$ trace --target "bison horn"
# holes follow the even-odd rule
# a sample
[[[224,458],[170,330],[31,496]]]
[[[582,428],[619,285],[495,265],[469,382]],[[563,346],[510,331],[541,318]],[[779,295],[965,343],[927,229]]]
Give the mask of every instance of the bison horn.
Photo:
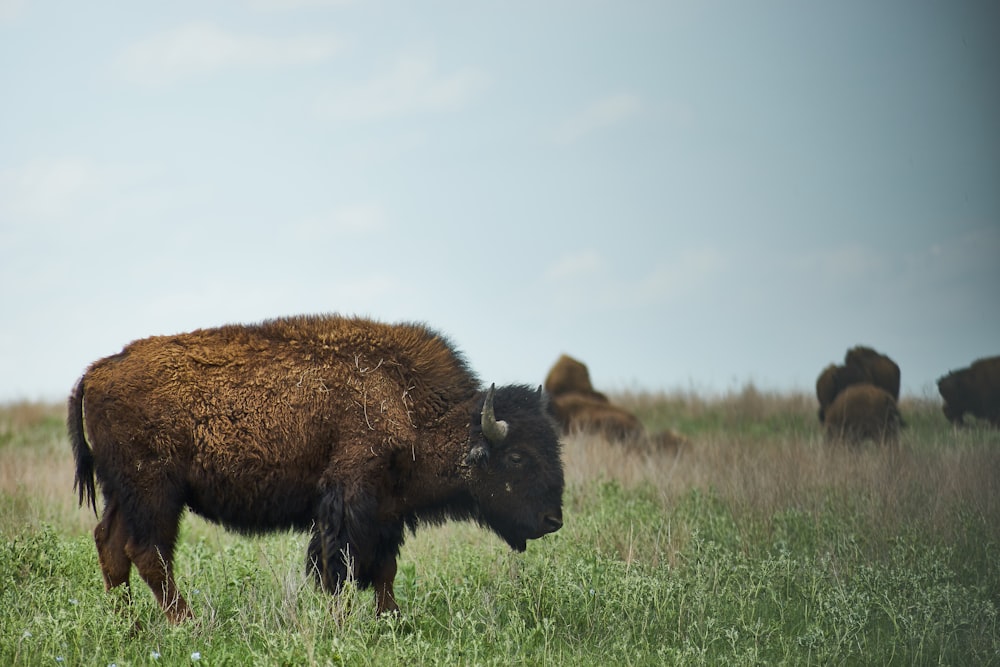
[[[501,443],[506,437],[508,430],[508,425],[506,421],[496,419],[494,408],[495,384],[491,384],[491,386],[487,393],[481,415],[481,425],[483,434],[490,443],[495,445]]]

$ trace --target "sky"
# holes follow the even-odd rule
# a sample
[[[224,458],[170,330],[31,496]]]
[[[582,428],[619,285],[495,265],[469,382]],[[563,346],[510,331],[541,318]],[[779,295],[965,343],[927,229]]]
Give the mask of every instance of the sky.
[[[586,363],[597,389],[726,393],[752,383],[762,391],[813,391],[816,375],[857,343],[889,354],[901,366],[903,394],[936,398],[936,378],[1000,348],[1000,3],[963,1],[693,2],[614,0],[204,0],[163,3],[0,0],[0,400],[62,400],[88,365],[138,338],[301,313],[337,313],[427,324],[453,341],[483,382],[539,384],[563,352]]]

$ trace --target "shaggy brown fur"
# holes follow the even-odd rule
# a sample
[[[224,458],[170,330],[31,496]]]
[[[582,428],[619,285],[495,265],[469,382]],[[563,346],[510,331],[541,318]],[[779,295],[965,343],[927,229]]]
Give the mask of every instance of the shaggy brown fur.
[[[994,426],[1000,427],[1000,356],[978,359],[967,368],[949,372],[937,381],[939,392],[944,400],[943,411],[947,418],[955,424],[962,424],[966,413],[988,421]]]
[[[77,384],[69,400],[68,428],[77,464],[76,481],[81,500],[96,508],[94,475],[106,502],[94,537],[107,589],[128,583],[133,563],[173,622],[191,615],[173,580],[172,561],[180,519],[185,507],[237,531],[255,533],[290,528],[313,531],[306,564],[324,588],[335,593],[350,576],[362,586],[374,586],[378,612],[397,610],[392,587],[405,527],[448,519],[471,519],[495,531],[515,549],[560,527],[563,478],[557,431],[540,392],[513,385],[485,393],[463,359],[443,337],[419,324],[390,325],[363,319],[332,316],[306,316],[273,320],[250,326],[230,326],[135,341],[118,354],[95,362]]]
[[[828,441],[845,441],[856,445],[866,439],[871,439],[879,443],[884,442],[893,443],[897,442],[901,419],[896,402],[890,394],[883,389],[867,383],[852,385],[841,391],[826,412],[826,433]]]

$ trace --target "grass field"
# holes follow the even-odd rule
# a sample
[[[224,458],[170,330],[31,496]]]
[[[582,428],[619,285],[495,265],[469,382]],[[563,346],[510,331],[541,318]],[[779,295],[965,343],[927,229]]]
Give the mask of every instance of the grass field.
[[[0,665],[406,665],[453,664],[688,665],[753,664],[1000,665],[1000,432],[977,424],[955,431],[933,401],[904,400],[901,407],[908,425],[897,453],[870,446],[855,451],[823,444],[812,397],[763,394],[751,388],[712,400],[685,393],[616,395],[615,400],[633,411],[652,429],[672,428],[690,439],[678,452],[634,453],[592,437],[574,436],[565,443],[567,482],[563,530],[530,544],[526,554],[512,553],[498,538],[472,525],[452,524],[411,534],[402,551],[396,589],[402,615],[376,619],[370,592],[350,590],[335,598],[318,591],[304,573],[305,536],[291,532],[253,540],[228,533],[191,516],[185,517],[177,559],[178,579],[197,617],[179,628],[167,624],[146,586],[134,574],[131,606],[104,592],[91,534],[96,517],[77,506],[62,406],[26,404],[0,406]]]

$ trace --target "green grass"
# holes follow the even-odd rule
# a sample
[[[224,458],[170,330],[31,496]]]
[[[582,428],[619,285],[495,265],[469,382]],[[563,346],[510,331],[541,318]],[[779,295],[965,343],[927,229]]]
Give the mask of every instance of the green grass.
[[[708,400],[687,396],[618,396],[653,428],[674,428],[691,440],[677,455],[628,453],[595,438],[575,437],[566,442],[567,483],[564,528],[515,555],[494,536],[472,525],[452,524],[409,535],[401,555],[396,591],[403,612],[399,617],[375,618],[371,592],[349,589],[336,598],[318,591],[304,572],[305,536],[287,532],[250,540],[186,516],[177,558],[178,580],[197,617],[193,623],[169,626],[141,579],[133,575],[132,604],[104,592],[92,539],[93,514],[77,507],[72,489],[72,463],[59,408],[23,405],[0,407],[0,664],[131,665],[162,664],[246,665],[607,664],[625,665],[812,664],[1000,664],[1000,433],[978,426],[955,432],[931,401],[903,404],[908,425],[899,454],[869,446],[856,451],[824,445],[809,398],[745,393]]]

